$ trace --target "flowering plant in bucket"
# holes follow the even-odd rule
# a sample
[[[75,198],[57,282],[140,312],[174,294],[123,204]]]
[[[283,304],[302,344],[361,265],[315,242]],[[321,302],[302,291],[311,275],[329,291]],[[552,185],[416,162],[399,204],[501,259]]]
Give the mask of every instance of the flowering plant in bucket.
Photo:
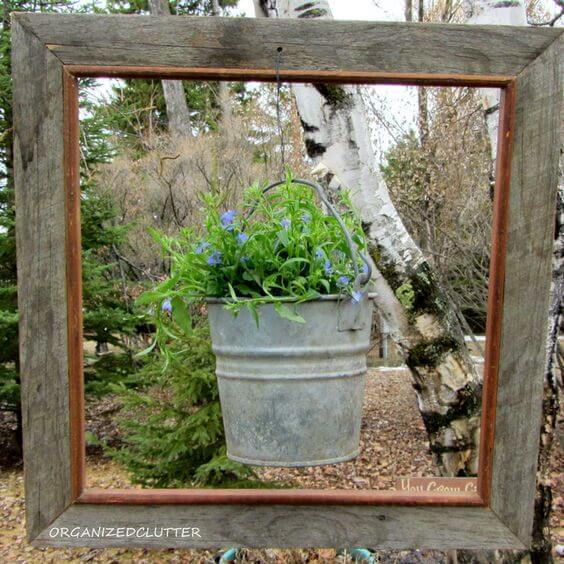
[[[228,457],[239,462],[259,465],[298,466],[337,463],[358,455],[363,391],[371,324],[371,305],[366,290],[371,268],[362,252],[366,246],[361,226],[346,195],[340,195],[335,205],[328,201],[320,185],[288,176],[285,181],[265,186],[252,186],[245,191],[242,204],[238,210],[224,210],[217,195],[209,194],[204,197],[205,221],[202,234],[187,228],[174,238],[157,236],[171,261],[171,277],[140,298],[157,306],[157,339],[166,357],[171,359],[168,344],[173,337],[181,338],[192,328],[187,305],[200,301],[206,302],[213,351],[216,356],[216,371]],[[318,199],[326,206],[328,214],[320,207]]]
[[[188,321],[186,305],[207,298],[225,298],[225,307],[237,314],[242,307],[248,308],[259,324],[258,305],[272,303],[280,316],[299,323],[305,321],[290,304],[317,299],[322,295],[337,294],[348,296],[355,302],[362,298],[361,290],[354,287],[355,270],[343,229],[336,218],[323,212],[313,188],[295,182],[289,174],[275,192],[264,192],[262,186],[254,185],[244,191],[241,209],[223,211],[220,197],[211,193],[203,195],[203,234],[186,227],[175,238],[153,233],[171,262],[171,274],[169,278],[140,297],[139,303],[154,303],[160,305],[161,319],[172,318],[184,327]],[[352,207],[347,193],[340,193],[336,205],[357,250],[365,251],[366,243],[360,222]],[[357,258],[357,269],[366,273],[368,266]]]

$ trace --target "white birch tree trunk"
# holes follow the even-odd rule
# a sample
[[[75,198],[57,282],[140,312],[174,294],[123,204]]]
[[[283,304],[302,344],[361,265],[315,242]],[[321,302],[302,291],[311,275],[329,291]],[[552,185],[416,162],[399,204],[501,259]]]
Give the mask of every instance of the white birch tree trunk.
[[[189,137],[193,135],[190,116],[182,81],[178,80],[161,80],[165,101],[169,132],[173,137],[182,138]],[[159,16],[162,15],[171,15],[170,8],[167,0],[149,0],[149,7],[151,15]]]
[[[464,0],[463,5],[464,18],[467,24],[486,25],[527,25],[526,11],[522,0],[507,1],[495,0]],[[494,162],[497,152],[497,145],[499,97],[499,89],[481,89],[482,100],[484,106],[486,123]]]
[[[477,472],[479,425],[482,382],[466,352],[462,332],[432,269],[404,226],[392,202],[379,170],[371,144],[364,103],[358,87],[316,84],[312,85],[295,85],[293,89],[303,129],[307,153],[317,164],[316,170],[323,172],[325,181],[332,190],[347,186],[352,192],[353,203],[360,214],[369,243],[371,256],[376,266],[374,280],[377,294],[377,307],[391,329],[391,335],[402,351],[411,372],[421,414],[429,436],[431,450],[441,475],[471,475]],[[255,0],[256,14],[269,17],[312,18],[332,18],[328,0]]]

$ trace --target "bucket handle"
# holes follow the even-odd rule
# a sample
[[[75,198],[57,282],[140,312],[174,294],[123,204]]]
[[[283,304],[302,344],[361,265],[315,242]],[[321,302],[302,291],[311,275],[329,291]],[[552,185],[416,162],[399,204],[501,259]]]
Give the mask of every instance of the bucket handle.
[[[358,289],[366,285],[370,281],[372,274],[372,268],[370,263],[363,253],[359,251],[350,234],[342,218],[337,210],[329,200],[325,191],[321,185],[312,181],[301,179],[291,179],[292,184],[299,184],[309,186],[315,190],[321,202],[326,206],[330,213],[337,221],[342,230],[346,240],[349,251],[349,255],[353,265],[355,276],[354,288]],[[284,180],[272,183],[268,185],[263,189],[263,194],[288,182]],[[359,271],[357,258],[360,258],[362,262],[367,266],[363,273]],[[253,213],[255,208],[251,208],[249,216]]]

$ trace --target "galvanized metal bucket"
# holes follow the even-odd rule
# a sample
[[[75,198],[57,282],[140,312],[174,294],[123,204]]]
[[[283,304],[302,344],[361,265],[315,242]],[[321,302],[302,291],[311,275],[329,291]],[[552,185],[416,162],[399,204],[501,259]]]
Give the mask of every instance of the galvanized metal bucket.
[[[321,299],[296,305],[297,311],[307,320],[305,324],[292,322],[279,316],[271,305],[260,306],[260,323],[258,327],[250,313],[245,309],[236,317],[224,308],[220,301],[208,304],[213,350],[217,358],[216,370],[229,459],[253,465],[294,467],[328,464],[346,461],[358,455],[366,366],[366,355],[369,347],[372,307],[368,295],[359,305],[332,295]]]
[[[295,183],[308,185],[316,190],[320,199],[342,228],[355,273],[355,288],[362,297],[358,302],[347,296],[324,296],[317,300],[290,305],[306,320],[305,324],[293,322],[279,316],[271,303],[259,306],[259,326],[245,307],[236,317],[225,309],[223,300],[207,300],[213,350],[216,356],[216,370],[229,459],[253,465],[296,467],[328,464],[346,461],[358,455],[366,366],[366,355],[369,347],[372,312],[370,297],[365,289],[371,275],[371,264],[357,249],[340,216],[318,184],[296,178]],[[267,186],[266,191],[284,183],[278,182]],[[359,260],[366,266],[359,272]]]

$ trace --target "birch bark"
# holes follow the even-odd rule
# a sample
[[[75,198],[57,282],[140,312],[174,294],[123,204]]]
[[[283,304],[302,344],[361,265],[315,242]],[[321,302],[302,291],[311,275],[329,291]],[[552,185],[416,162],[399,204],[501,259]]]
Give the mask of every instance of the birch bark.
[[[420,411],[429,436],[431,450],[441,475],[471,475],[477,473],[479,429],[482,381],[466,352],[462,332],[432,268],[405,228],[391,200],[376,163],[366,120],[366,110],[360,89],[356,87],[317,84],[313,85],[294,85],[293,90],[304,133],[306,151],[316,164],[316,169],[331,190],[347,187],[352,191],[353,202],[361,217],[369,242],[371,256],[376,266],[374,280],[377,293],[377,307],[391,329],[391,335],[400,348],[410,369]],[[255,0],[256,15],[268,17],[315,18],[332,18],[331,10],[327,0]]]
[[[497,0],[464,0],[463,5],[464,18],[467,24],[498,25],[527,25],[526,11],[522,0],[503,1]],[[485,116],[495,169],[495,159],[497,152],[497,145],[499,98],[499,91],[495,89],[480,89],[485,112]]]

